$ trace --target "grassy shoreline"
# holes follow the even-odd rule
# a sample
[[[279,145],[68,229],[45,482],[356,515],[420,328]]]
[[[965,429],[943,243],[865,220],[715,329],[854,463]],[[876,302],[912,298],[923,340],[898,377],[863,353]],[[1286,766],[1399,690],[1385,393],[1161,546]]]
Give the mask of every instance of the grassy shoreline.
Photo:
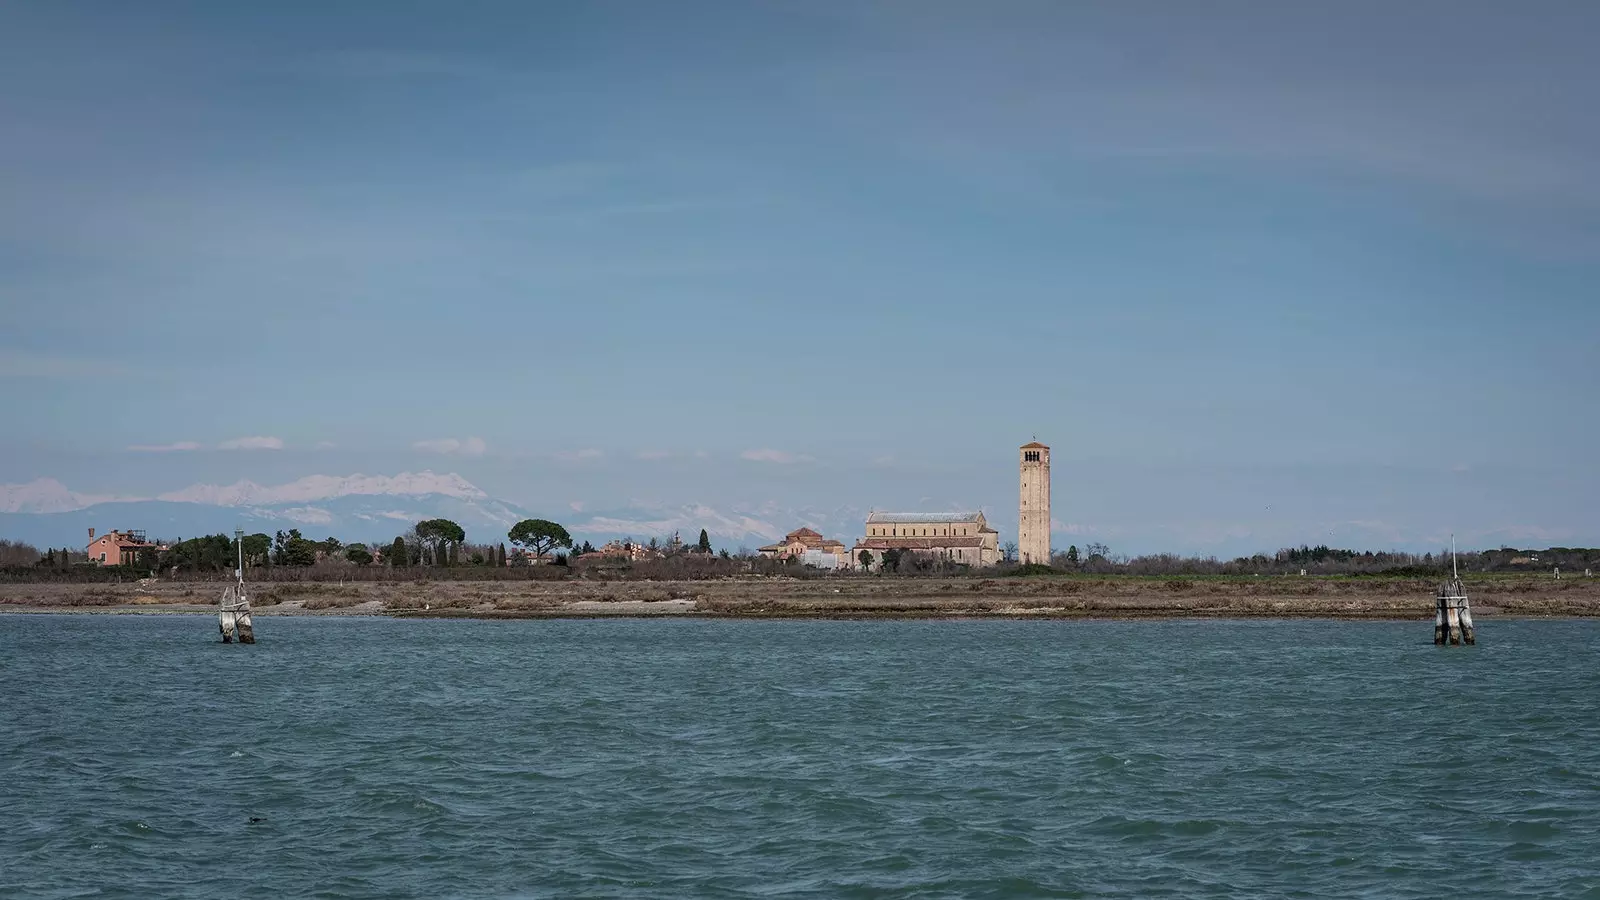
[[[1432,582],[1424,579],[1317,577],[1230,578],[1121,576],[1050,576],[1026,578],[772,578],[727,578],[692,581],[528,581],[289,582],[257,585],[252,596],[258,615],[383,615],[404,617],[507,619],[519,618],[684,617],[758,619],[1268,619],[1429,619],[1432,614]],[[0,584],[0,611],[143,613],[211,612],[222,587],[218,582],[153,581],[121,584]],[[1600,617],[1600,579],[1490,576],[1467,581],[1476,616],[1486,617]]]

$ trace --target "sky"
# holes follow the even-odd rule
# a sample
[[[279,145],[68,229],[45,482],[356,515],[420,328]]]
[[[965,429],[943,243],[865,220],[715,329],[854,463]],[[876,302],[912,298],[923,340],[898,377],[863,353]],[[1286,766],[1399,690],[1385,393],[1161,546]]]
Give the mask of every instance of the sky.
[[[1454,532],[1470,545],[1600,545],[1595,388],[1600,385],[1600,120],[1593,115],[1600,7],[1585,1],[1268,4],[1253,2],[689,2],[93,3],[0,2],[0,442],[0,484],[52,477],[81,492],[149,495],[198,482],[281,482],[312,474],[457,472],[494,496],[543,512],[655,502],[750,508],[982,509],[1014,540],[1017,446],[1036,437],[1053,446],[1055,542],[1100,540],[1123,552],[1233,552],[1306,543],[1432,549]]]

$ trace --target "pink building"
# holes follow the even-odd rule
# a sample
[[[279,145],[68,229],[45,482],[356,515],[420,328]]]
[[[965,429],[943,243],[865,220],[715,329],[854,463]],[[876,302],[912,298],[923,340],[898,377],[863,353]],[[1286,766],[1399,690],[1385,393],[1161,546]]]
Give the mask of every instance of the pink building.
[[[113,530],[95,538],[93,528],[89,532],[91,541],[87,547],[87,553],[90,561],[105,565],[117,566],[122,565],[133,565],[137,560],[139,553],[145,550],[158,550],[157,545],[147,542],[144,530],[117,531]]]

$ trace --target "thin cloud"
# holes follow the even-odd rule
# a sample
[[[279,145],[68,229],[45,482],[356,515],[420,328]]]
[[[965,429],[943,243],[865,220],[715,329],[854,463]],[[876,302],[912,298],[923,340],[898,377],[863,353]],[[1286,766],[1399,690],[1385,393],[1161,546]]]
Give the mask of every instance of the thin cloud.
[[[814,458],[810,456],[790,453],[770,448],[745,450],[740,455],[742,459],[751,461],[787,465],[813,462]]]
[[[464,439],[448,438],[418,441],[413,443],[412,448],[424,452],[448,455],[481,456],[486,452],[487,446],[485,441],[478,437],[470,436]]]
[[[169,452],[186,452],[200,450],[201,446],[198,442],[182,441],[161,445],[130,445],[126,449],[132,452],[160,453]]]
[[[0,378],[45,378],[56,379],[120,377],[132,374],[123,365],[103,360],[32,354],[13,350],[0,355]]]
[[[1574,531],[1563,528],[1554,528],[1535,525],[1509,525],[1494,530],[1481,532],[1473,536],[1481,546],[1504,545],[1508,543],[1530,541],[1548,544],[1564,544],[1576,536]]]
[[[268,436],[250,436],[237,438],[221,442],[216,446],[220,450],[280,450],[284,448],[284,441],[280,438]]]
[[[568,462],[578,462],[598,459],[604,457],[604,453],[601,449],[585,448],[574,451],[559,452],[554,455],[556,459]]]
[[[317,54],[294,60],[285,66],[288,71],[313,77],[363,80],[466,78],[487,78],[501,74],[500,70],[479,60],[453,55],[368,49],[346,49]]]
[[[660,460],[668,458],[671,454],[667,451],[655,450],[640,450],[635,455],[638,460]]]
[[[590,161],[574,161],[531,167],[520,171],[511,176],[509,186],[519,193],[554,200],[587,195],[616,181],[623,173],[616,166]]]

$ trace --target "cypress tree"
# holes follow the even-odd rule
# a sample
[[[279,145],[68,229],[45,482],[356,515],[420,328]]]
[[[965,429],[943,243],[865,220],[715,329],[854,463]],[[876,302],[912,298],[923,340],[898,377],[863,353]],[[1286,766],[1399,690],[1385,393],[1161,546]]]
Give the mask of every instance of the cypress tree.
[[[711,545],[709,539],[708,533],[705,529],[701,529],[699,537],[698,546],[699,551],[707,554],[711,553]]]
[[[405,567],[408,563],[408,549],[402,537],[397,536],[392,543],[389,554],[390,562],[391,566],[398,567]]]

